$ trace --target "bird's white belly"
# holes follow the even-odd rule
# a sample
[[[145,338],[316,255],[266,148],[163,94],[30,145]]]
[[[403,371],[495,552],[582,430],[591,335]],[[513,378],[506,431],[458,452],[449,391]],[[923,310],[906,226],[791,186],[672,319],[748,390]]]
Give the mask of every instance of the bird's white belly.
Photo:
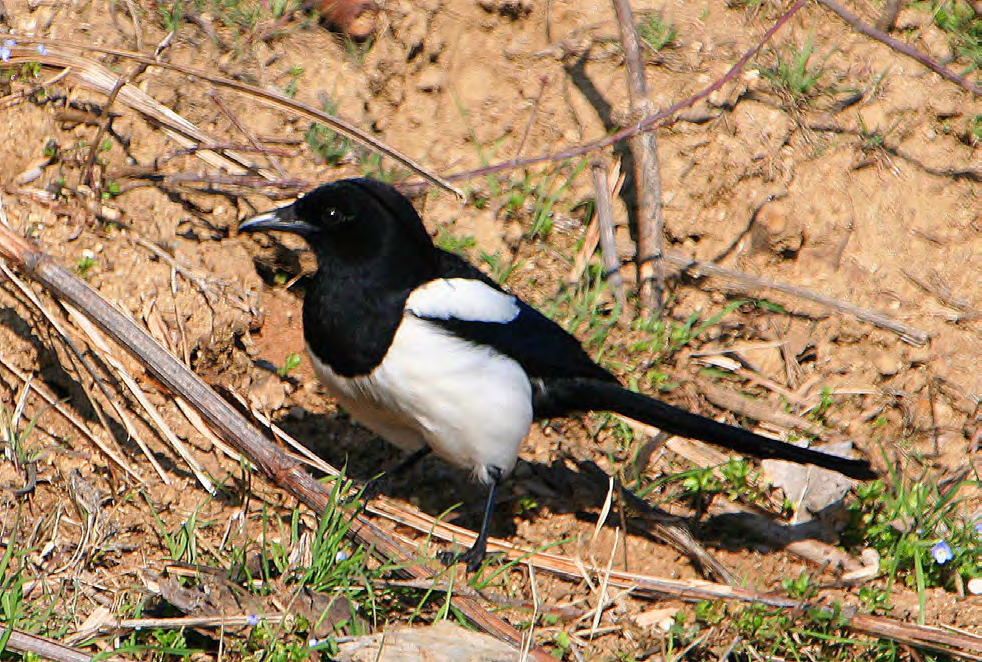
[[[355,419],[390,442],[410,452],[426,444],[436,453],[457,466],[470,470],[483,482],[490,482],[488,467],[495,466],[506,476],[514,469],[519,446],[527,434],[533,419],[530,381],[518,362],[489,349],[460,340],[431,323],[411,315],[406,314],[381,365],[367,376],[348,378],[337,375],[308,349],[315,370],[327,389]]]

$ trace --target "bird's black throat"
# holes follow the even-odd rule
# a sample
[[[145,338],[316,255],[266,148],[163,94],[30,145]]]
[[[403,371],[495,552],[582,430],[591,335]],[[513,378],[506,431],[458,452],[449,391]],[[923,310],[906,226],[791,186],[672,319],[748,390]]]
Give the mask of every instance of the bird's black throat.
[[[319,266],[305,297],[302,315],[304,338],[310,351],[337,374],[344,377],[362,376],[371,373],[384,359],[402,320],[407,299],[418,283],[418,277],[412,277],[408,274],[392,274],[394,264],[389,262],[385,271],[379,271],[373,264],[377,260],[370,260],[368,264],[351,265],[320,259]]]

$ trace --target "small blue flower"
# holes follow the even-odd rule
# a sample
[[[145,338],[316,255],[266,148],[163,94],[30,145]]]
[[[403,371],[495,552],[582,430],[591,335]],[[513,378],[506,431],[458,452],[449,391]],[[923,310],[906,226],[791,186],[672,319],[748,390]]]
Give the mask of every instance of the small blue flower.
[[[980,519],[975,523],[974,527],[977,533],[981,534],[982,536],[982,519]]]
[[[17,41],[13,39],[6,39],[2,41],[2,45],[7,48],[11,48],[17,45]]]
[[[336,562],[340,562],[339,563],[344,561],[348,558],[346,552],[342,551],[338,551],[336,555]]]
[[[312,648],[318,646],[320,642],[316,637],[310,637],[308,641],[308,647]]]
[[[246,621],[249,626],[255,626],[258,624],[259,620],[258,616],[254,614],[248,614]]]
[[[0,49],[0,60],[5,62],[9,61],[11,56],[11,52],[10,48],[6,46],[2,46]]]
[[[931,554],[937,564],[942,565],[946,563],[954,558],[954,554],[949,544],[945,541],[941,541],[932,547]]]
[[[44,44],[37,44],[36,49],[37,53],[43,56],[48,54],[48,50]]]

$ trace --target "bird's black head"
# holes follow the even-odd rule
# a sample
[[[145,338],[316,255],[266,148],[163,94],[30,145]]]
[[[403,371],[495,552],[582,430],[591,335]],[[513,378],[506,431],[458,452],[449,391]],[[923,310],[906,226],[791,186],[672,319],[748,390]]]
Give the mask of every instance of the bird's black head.
[[[311,351],[338,374],[348,376],[369,374],[383,359],[403,318],[405,303],[414,289],[438,276],[439,255],[412,204],[390,185],[368,179],[347,179],[318,187],[289,205],[249,219],[240,225],[239,232],[272,231],[290,232],[304,237],[317,257],[318,271],[311,279],[304,299],[303,314],[304,336]]]
[[[384,263],[386,272],[394,268],[401,272],[420,271],[421,283],[432,276],[435,249],[419,216],[410,202],[392,186],[372,179],[358,178],[337,181],[318,187],[289,205],[251,218],[240,225],[239,232],[271,231],[289,232],[303,236],[317,256],[320,268],[330,271],[349,267],[380,269]]]

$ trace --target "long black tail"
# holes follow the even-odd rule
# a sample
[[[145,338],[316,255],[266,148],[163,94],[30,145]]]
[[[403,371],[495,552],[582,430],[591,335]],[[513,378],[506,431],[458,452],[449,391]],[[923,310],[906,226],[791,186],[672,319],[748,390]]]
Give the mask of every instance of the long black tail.
[[[608,411],[617,413],[642,423],[654,426],[670,434],[696,439],[762,459],[777,459],[803,464],[810,464],[838,472],[854,479],[867,480],[878,477],[868,461],[839,457],[764,437],[740,428],[724,424],[678,408],[653,398],[629,391],[617,384],[583,379],[546,380],[536,391],[535,410],[538,417],[548,417],[562,415],[577,411]]]

